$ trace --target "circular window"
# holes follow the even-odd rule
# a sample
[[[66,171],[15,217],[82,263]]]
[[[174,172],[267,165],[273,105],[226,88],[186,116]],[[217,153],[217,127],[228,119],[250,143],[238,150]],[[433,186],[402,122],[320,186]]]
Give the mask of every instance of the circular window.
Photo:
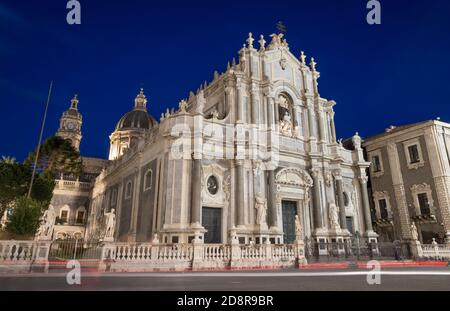
[[[210,194],[214,195],[217,194],[218,190],[218,182],[216,177],[214,176],[210,176],[207,181],[207,188]]]

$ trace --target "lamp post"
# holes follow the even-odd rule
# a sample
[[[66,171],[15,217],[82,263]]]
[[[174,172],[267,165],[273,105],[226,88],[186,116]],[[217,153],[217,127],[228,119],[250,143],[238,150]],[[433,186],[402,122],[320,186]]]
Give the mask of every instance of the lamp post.
[[[28,193],[27,198],[30,198],[35,177],[36,173],[37,166],[42,140],[47,115],[48,109],[49,104],[53,86],[53,81],[51,81],[50,84],[45,110],[42,122],[39,140],[34,163],[33,171],[32,175],[29,189]]]

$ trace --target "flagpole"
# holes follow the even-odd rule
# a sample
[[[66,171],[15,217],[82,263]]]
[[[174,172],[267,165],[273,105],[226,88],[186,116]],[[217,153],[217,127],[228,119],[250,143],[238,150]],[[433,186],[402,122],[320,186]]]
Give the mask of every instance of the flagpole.
[[[37,151],[36,152],[33,170],[29,189],[27,197],[30,198],[35,177],[36,173],[41,144],[42,144],[43,133],[44,131],[47,114],[50,100],[53,86],[53,81],[51,81],[50,84],[45,110],[42,122],[40,134]]]

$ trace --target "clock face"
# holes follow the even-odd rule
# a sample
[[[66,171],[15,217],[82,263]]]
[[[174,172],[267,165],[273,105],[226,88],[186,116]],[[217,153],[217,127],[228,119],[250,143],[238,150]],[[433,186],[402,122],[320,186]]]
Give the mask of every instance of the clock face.
[[[207,188],[210,194],[214,195],[217,194],[218,190],[218,182],[216,178],[217,177],[212,176],[208,178],[207,183]]]
[[[76,129],[75,128],[75,124],[72,122],[68,122],[67,127],[67,129],[72,130]]]

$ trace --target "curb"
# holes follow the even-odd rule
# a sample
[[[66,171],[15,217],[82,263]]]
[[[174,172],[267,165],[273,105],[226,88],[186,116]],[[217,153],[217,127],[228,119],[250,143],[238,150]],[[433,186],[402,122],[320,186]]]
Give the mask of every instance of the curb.
[[[380,262],[380,267],[383,268],[400,268],[405,267],[403,268],[410,267],[448,267],[450,262],[444,261],[406,261],[402,262],[390,261],[386,261],[384,262]],[[356,266],[360,269],[370,269],[372,268],[367,266],[368,262],[358,262]]]
[[[317,263],[301,265],[300,264],[299,269],[347,269],[350,267],[350,263],[348,262],[344,262],[342,263],[329,263],[325,264]]]
[[[448,267],[450,266],[449,262],[445,261],[405,261],[401,262],[395,261],[380,261],[379,263],[381,268],[396,268],[419,267]],[[320,269],[347,269],[351,268],[366,269],[370,269],[372,268],[367,266],[369,262],[358,262],[354,263],[348,262],[343,262],[341,263],[314,263],[302,265],[299,266],[299,269],[307,270]]]

